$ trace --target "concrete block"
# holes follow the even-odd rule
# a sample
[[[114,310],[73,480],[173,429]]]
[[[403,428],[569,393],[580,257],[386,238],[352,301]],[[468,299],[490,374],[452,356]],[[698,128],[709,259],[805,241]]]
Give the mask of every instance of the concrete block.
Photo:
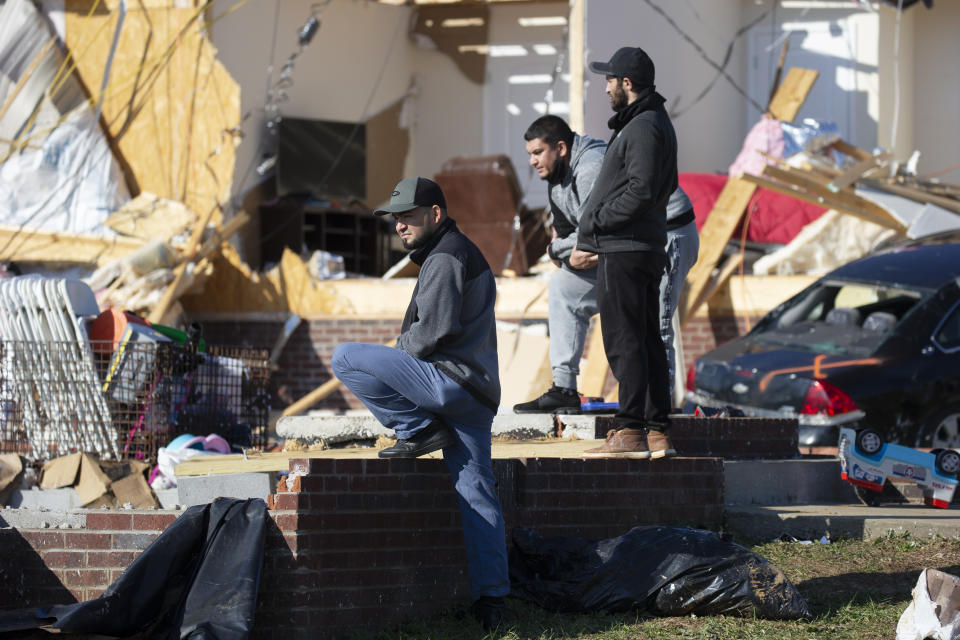
[[[271,472],[252,473],[220,474],[204,476],[177,476],[177,483],[178,498],[177,503],[188,507],[196,505],[209,503],[220,497],[226,497],[243,499],[252,498],[259,498],[266,500],[267,496],[275,492],[276,485],[275,474]]]
[[[66,511],[83,507],[76,491],[73,487],[41,490],[37,487],[30,489],[13,491],[7,505],[13,508],[26,509],[33,509],[51,511]]]
[[[84,528],[86,524],[86,512],[82,510],[60,511],[35,508],[13,508],[9,507],[0,510],[0,527],[11,527],[19,529],[33,529]]]
[[[492,436],[506,436],[518,439],[540,438],[546,436],[555,435],[556,429],[552,416],[548,414],[514,414],[499,414],[494,416],[492,431]]]
[[[153,490],[159,502],[162,509],[174,509],[179,502],[179,492],[177,488],[169,488],[171,489]]]
[[[316,444],[322,441],[330,445],[358,440],[374,440],[381,435],[393,437],[394,431],[383,427],[370,413],[347,415],[321,415],[289,416],[280,419],[277,424],[277,433],[279,437],[296,440],[306,445]]]
[[[857,503],[858,499],[851,485],[840,478],[840,463],[838,459],[798,459],[794,460],[724,460],[724,483],[725,503],[729,505],[775,505]]]

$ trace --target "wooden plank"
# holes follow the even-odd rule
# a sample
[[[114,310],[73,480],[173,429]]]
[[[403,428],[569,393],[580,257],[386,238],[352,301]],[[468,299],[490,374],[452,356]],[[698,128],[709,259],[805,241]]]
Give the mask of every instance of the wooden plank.
[[[702,292],[710,280],[712,273],[755,191],[756,186],[750,182],[739,178],[730,178],[724,186],[706,222],[700,232],[700,250],[698,260],[688,274],[684,288],[683,298],[678,306],[681,326],[693,315],[698,306],[692,303],[702,299]]]
[[[175,467],[175,474],[179,477],[254,472],[275,472],[289,469],[289,459],[377,459],[378,448],[370,447],[360,448],[337,448],[313,451],[256,452],[248,450],[245,460],[243,455],[236,454],[217,456],[203,456],[190,459]],[[546,458],[581,458],[584,450],[598,446],[601,441],[545,438],[536,440],[504,441],[496,439],[492,442],[492,458],[499,459]],[[436,451],[422,457],[442,460],[442,451]]]
[[[599,397],[603,395],[604,386],[610,369],[609,363],[606,356],[601,333],[601,319],[598,314],[589,335],[589,351],[581,378],[580,392],[586,396]]]
[[[906,227],[886,217],[881,218],[865,210],[833,198],[811,194],[793,185],[785,184],[758,176],[743,174],[741,178],[764,188],[805,201],[837,210],[902,233],[906,232]]]
[[[793,121],[806,99],[819,74],[816,70],[798,68],[794,67],[790,69],[785,79],[770,102],[768,114],[780,121],[789,123]]]
[[[838,140],[828,146],[844,154],[852,157],[858,161],[865,160],[873,156],[870,152],[855,146],[842,140]]]
[[[834,192],[830,191],[828,187],[815,180],[809,178],[799,171],[795,169],[784,170],[773,166],[768,166],[763,169],[763,174],[784,182],[798,187],[809,195],[814,197],[816,202],[826,206],[830,203],[843,205],[845,212],[852,212],[869,215],[869,221],[896,229],[905,229],[904,225],[890,214],[886,209],[879,205],[848,191]]]
[[[863,177],[864,174],[880,165],[880,159],[874,156],[872,156],[857,162],[842,174],[826,185],[827,189],[835,193],[851,185],[859,179]]]
[[[100,266],[128,255],[142,247],[144,243],[140,240],[117,236],[110,238],[85,234],[74,234],[44,230],[36,230],[7,225],[0,225],[0,261],[63,263],[96,264]]]
[[[936,205],[953,212],[960,213],[960,201],[947,197],[929,193],[924,191],[890,183],[885,181],[875,180],[863,181],[864,185],[908,198],[917,201]]]

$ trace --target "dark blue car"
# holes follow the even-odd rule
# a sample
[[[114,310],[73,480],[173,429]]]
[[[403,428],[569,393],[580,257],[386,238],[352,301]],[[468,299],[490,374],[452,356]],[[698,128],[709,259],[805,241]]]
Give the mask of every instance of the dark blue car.
[[[798,417],[801,446],[837,445],[839,426],[875,429],[887,441],[915,447],[960,448],[960,243],[906,245],[884,251],[840,267],[768,313],[752,331],[700,357],[687,373],[687,404],[719,408],[732,406],[751,416]]]

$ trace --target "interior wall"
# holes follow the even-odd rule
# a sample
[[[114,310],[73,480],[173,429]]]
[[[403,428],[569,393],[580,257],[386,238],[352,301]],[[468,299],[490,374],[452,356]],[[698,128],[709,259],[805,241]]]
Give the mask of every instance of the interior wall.
[[[915,122],[915,145],[922,153],[918,167],[919,174],[937,172],[960,162],[960,75],[960,41],[957,37],[957,29],[960,24],[960,2],[936,2],[930,11],[918,4],[913,9],[916,33],[913,74],[914,78],[914,92],[912,98]],[[944,181],[960,185],[960,167],[938,177]]]
[[[627,3],[616,0],[587,0],[585,45],[587,61],[606,60],[621,46],[641,46],[655,62],[657,90],[667,99],[667,109],[673,112],[684,110],[674,121],[679,145],[678,165],[681,171],[711,172],[725,171],[740,149],[745,133],[742,97],[721,77],[700,101],[693,104],[697,96],[716,77],[716,71],[703,59],[694,46],[685,41],[663,16],[652,8],[648,2],[639,0]],[[742,22],[740,0],[688,0],[684,2],[656,3],[713,61],[722,62],[729,43]],[[584,92],[586,134],[605,139],[610,136],[606,123],[612,113],[604,88],[604,78],[586,70]],[[738,84],[743,85],[745,76],[744,49],[742,41],[738,41],[725,70]]]
[[[407,36],[410,8],[375,3],[334,0],[320,11],[321,25],[310,44],[294,59],[293,84],[285,90],[290,98],[279,105],[283,116],[351,122],[366,120],[394,104],[405,95],[411,83],[416,53]],[[234,193],[243,193],[259,180],[254,168],[273,148],[265,129],[263,112],[268,84],[268,69],[273,65],[272,82],[278,81],[282,66],[297,49],[297,34],[312,12],[310,0],[284,0],[272,2],[251,2],[215,23],[211,30],[220,59],[241,86],[242,112],[248,116],[243,124],[244,140],[237,153]]]

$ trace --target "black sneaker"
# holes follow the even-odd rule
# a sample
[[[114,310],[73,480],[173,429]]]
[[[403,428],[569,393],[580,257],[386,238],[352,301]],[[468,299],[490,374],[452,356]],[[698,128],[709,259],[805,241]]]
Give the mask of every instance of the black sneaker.
[[[455,434],[450,428],[438,420],[434,420],[432,423],[409,439],[401,439],[394,445],[378,452],[378,458],[415,458],[452,445],[457,442]]]
[[[582,414],[580,396],[576,390],[564,388],[553,385],[550,389],[538,398],[524,403],[516,404],[513,408],[514,412],[519,414],[530,413],[573,414]]]
[[[482,596],[473,603],[472,609],[473,614],[479,621],[485,631],[491,631],[496,629],[503,624],[504,618],[505,605],[502,597],[488,596]]]

